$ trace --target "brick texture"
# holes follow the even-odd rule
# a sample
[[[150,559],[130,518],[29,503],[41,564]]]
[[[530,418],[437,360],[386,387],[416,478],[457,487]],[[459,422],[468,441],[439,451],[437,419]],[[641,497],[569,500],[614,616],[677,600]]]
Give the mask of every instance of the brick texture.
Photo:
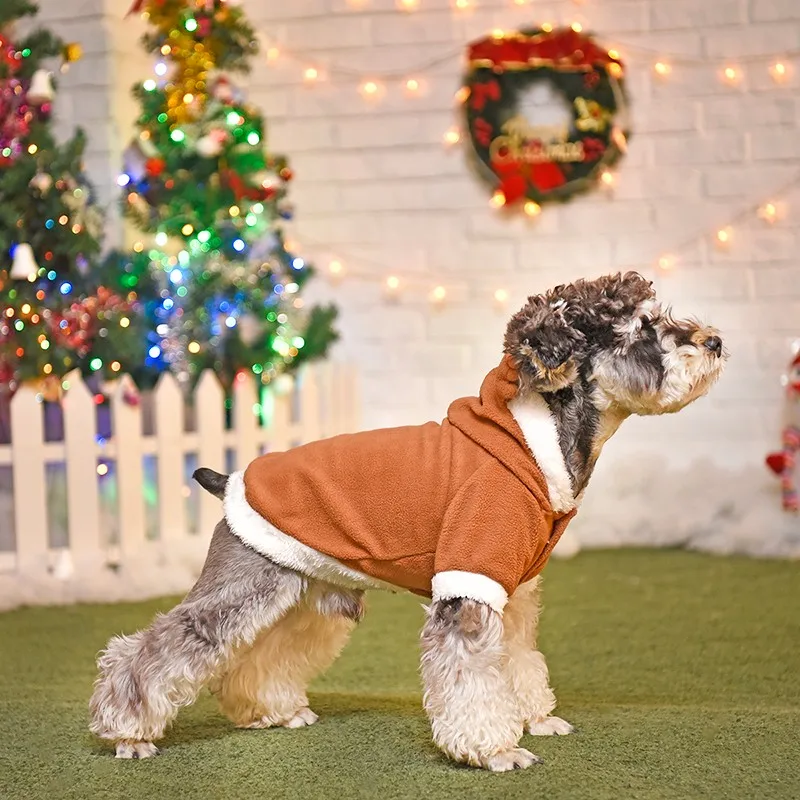
[[[342,355],[362,365],[366,400],[365,426],[440,418],[452,397],[478,388],[482,373],[496,361],[502,343],[503,321],[528,295],[558,282],[634,266],[653,278],[678,314],[705,313],[722,328],[734,351],[731,367],[712,397],[671,421],[655,420],[620,431],[613,453],[670,450],[713,460],[720,454],[765,452],[776,442],[781,375],[793,337],[800,337],[800,191],[785,197],[785,216],[772,226],[743,212],[765,200],[800,172],[800,104],[797,93],[800,60],[786,57],[800,46],[799,0],[596,0],[582,4],[551,0],[520,6],[509,0],[478,0],[469,11],[458,11],[449,0],[421,0],[413,14],[401,11],[394,0],[293,0],[285,3],[242,0],[265,41],[279,42],[283,53],[274,65],[261,58],[250,78],[251,97],[265,109],[272,147],[291,156],[298,174],[293,190],[298,217],[293,234],[324,269],[326,260],[337,256],[351,272],[374,275],[375,284],[345,277],[337,286],[318,280],[312,295],[335,300],[342,308]],[[452,100],[460,84],[463,45],[493,27],[510,28],[533,21],[581,24],[621,51],[628,67],[634,137],[613,192],[598,191],[532,218],[507,217],[488,208],[489,190],[474,176],[462,146],[445,147],[442,136],[457,122]],[[129,84],[150,74],[151,62],[138,48],[139,21],[121,21],[120,0],[94,0],[67,14],[65,2],[44,0],[43,18],[83,44],[88,56],[63,78],[62,128],[83,120],[93,140],[88,166],[103,198],[114,198],[113,183],[135,113]],[[659,257],[695,236],[709,233],[737,218],[730,245],[719,249],[712,236],[685,247],[669,274],[656,270]],[[416,276],[396,304],[386,304],[379,282],[388,274]],[[772,54],[790,67],[783,83],[775,83],[768,70]],[[368,101],[358,92],[361,80],[380,79],[379,97]],[[449,288],[443,307],[435,311],[427,298],[439,282]],[[303,67],[317,64],[324,79],[311,88],[302,82]],[[727,63],[741,68],[741,79],[732,86],[721,77]],[[657,58],[672,63],[672,73],[660,78],[651,68]],[[405,79],[418,78],[422,88],[416,97],[406,94]],[[493,293],[501,287],[509,293],[508,304],[498,308]],[[601,462],[598,480],[612,471],[613,455]],[[420,73],[417,68],[438,58],[442,62]]]

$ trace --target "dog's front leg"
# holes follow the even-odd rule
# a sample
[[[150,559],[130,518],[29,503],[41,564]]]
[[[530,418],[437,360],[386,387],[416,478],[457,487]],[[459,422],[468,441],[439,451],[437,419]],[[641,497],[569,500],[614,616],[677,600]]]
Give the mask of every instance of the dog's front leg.
[[[523,732],[523,723],[517,702],[506,677],[507,658],[503,640],[503,618],[488,605],[471,600],[457,598],[434,601],[430,607],[422,634],[422,669],[425,708],[431,722],[434,742],[453,760],[498,772],[528,767],[541,760],[536,756],[517,746]]]
[[[573,727],[563,719],[550,715],[556,705],[555,695],[549,684],[548,670],[544,656],[537,648],[538,621],[540,612],[540,598],[539,577],[519,586],[504,609],[504,632],[506,651],[508,655],[507,673],[509,682],[520,706],[526,731],[534,735],[565,735],[573,732]]]

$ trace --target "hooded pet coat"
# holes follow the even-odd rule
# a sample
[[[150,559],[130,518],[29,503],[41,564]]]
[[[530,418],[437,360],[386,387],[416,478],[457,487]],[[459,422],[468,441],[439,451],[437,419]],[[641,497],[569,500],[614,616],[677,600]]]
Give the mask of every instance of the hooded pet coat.
[[[233,532],[251,547],[280,564],[317,578],[348,587],[402,588],[436,599],[467,597],[489,604],[500,612],[515,588],[539,574],[576,509],[554,422],[545,401],[539,396],[516,400],[518,381],[513,363],[508,357],[484,379],[479,396],[453,401],[443,422],[332,437],[284,452],[264,455],[230,478],[225,497],[226,518]]]

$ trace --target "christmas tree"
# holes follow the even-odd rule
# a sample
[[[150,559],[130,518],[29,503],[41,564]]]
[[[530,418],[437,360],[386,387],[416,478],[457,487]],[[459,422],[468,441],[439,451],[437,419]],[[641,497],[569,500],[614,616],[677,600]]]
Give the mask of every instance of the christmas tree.
[[[133,88],[141,110],[135,139],[125,153],[125,172],[120,177],[126,215],[144,235],[128,256],[117,260],[116,269],[142,300],[149,329],[147,365],[151,371],[171,370],[188,385],[206,368],[212,368],[227,386],[242,369],[255,374],[264,385],[286,369],[323,355],[336,337],[332,327],[337,311],[332,307],[306,309],[300,291],[313,272],[309,264],[288,249],[280,223],[292,216],[286,189],[293,176],[286,158],[266,152],[264,117],[247,101],[225,73],[246,72],[259,47],[243,11],[226,0],[137,0],[131,11],[143,13],[149,25],[142,44],[155,58],[155,75]]]
[[[0,7],[0,400],[10,395],[22,381],[42,379],[60,386],[60,378],[74,369],[107,378],[144,360],[143,333],[136,330],[138,321],[131,297],[120,294],[102,280],[104,272],[96,265],[101,247],[102,216],[91,201],[91,190],[83,176],[82,160],[86,142],[83,132],[77,131],[70,140],[59,145],[53,136],[51,114],[54,95],[53,79],[44,64],[58,58],[65,65],[81,56],[78,44],[67,44],[46,30],[38,29],[16,40],[13,26],[20,18],[36,16],[38,8],[27,0],[2,0]]]

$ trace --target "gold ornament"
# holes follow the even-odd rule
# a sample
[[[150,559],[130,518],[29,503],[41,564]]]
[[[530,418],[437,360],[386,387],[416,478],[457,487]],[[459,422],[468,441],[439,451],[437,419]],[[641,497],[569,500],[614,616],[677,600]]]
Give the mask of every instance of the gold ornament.
[[[73,63],[81,59],[83,55],[83,47],[78,43],[69,43],[64,47],[63,56],[64,60],[68,63]]]

